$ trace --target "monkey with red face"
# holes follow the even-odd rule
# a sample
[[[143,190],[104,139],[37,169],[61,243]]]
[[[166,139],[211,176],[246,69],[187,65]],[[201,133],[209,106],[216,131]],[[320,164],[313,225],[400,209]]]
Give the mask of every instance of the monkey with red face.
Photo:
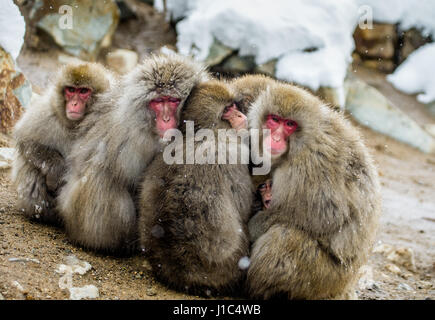
[[[94,63],[68,64],[59,72],[53,84],[47,90],[45,94],[26,110],[25,114],[15,126],[13,134],[16,141],[17,152],[13,163],[12,178],[17,188],[19,199],[18,208],[23,211],[26,216],[34,218],[44,222],[59,223],[59,217],[55,208],[56,204],[55,199],[67,168],[66,159],[70,152],[73,144],[84,132],[80,127],[81,123],[95,111],[94,106],[102,93],[111,89],[117,81],[112,74],[102,66]]]
[[[247,232],[247,222],[250,216],[253,191],[248,166],[240,163],[230,164],[167,164],[159,153],[145,171],[140,200],[139,232],[140,242],[157,277],[172,287],[197,294],[214,293],[227,293],[239,284],[245,273],[239,266],[239,260],[248,255],[249,243]],[[243,129],[247,126],[246,116],[241,113],[235,103],[235,95],[225,82],[211,81],[199,85],[193,90],[182,113],[182,120],[193,121],[195,133],[207,130],[218,142],[209,152],[216,161],[218,150],[229,142],[218,139],[218,132],[225,129]],[[205,141],[195,140],[192,152],[196,154],[210,142],[208,136]],[[239,148],[248,148],[246,144]]]
[[[357,130],[340,114],[330,109],[317,98],[304,90],[287,84],[272,84],[251,106],[248,115],[250,128],[265,129],[261,141],[266,144],[265,149],[272,159],[271,186],[271,197],[268,203],[267,185],[261,188],[263,192],[264,206],[249,222],[250,237],[253,243],[247,280],[248,290],[252,297],[267,298],[283,294],[292,299],[321,299],[354,297],[353,287],[360,266],[365,263],[374,240],[378,219],[381,209],[377,172]]]
[[[136,198],[137,188],[142,178],[143,172],[158,151],[164,148],[166,142],[162,139],[166,131],[177,127],[185,100],[195,86],[208,78],[208,74],[202,65],[186,57],[176,54],[160,54],[150,56],[129,73],[122,78],[118,87],[104,95],[97,107],[100,112],[98,119],[90,118],[85,120],[81,127],[90,127],[89,132],[75,143],[69,159],[71,166],[66,176],[67,181],[58,198],[60,211],[69,238],[75,243],[90,249],[113,253],[130,253],[136,249],[137,227]]]

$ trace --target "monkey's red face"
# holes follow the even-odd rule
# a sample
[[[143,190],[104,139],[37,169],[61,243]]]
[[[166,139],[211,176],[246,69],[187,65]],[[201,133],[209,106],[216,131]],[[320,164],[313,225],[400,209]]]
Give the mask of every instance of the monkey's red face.
[[[88,88],[84,87],[79,87],[69,86],[64,88],[64,95],[66,102],[66,115],[69,120],[77,121],[83,119],[86,109],[86,105],[92,94],[92,90]]]
[[[226,107],[224,110],[222,117],[223,120],[227,120],[231,125],[234,129],[238,130],[243,129],[247,129],[247,118],[243,113],[239,111],[235,103],[231,105]]]
[[[179,106],[181,100],[177,98],[166,96],[156,98],[149,103],[149,107],[153,110],[156,116],[156,127],[158,132],[161,137],[163,137],[166,130],[176,128],[178,124],[177,117],[177,110]]]
[[[270,207],[272,198],[272,180],[268,179],[265,183],[261,184],[258,188],[259,191],[262,199],[263,206],[266,210],[267,209]]]
[[[263,125],[263,129],[271,129],[271,134],[265,137],[264,142],[269,150],[272,156],[275,157],[282,155],[287,149],[288,141],[289,136],[295,132],[298,127],[298,125],[294,120],[290,119],[283,118],[277,115],[271,114],[267,116],[265,124]]]

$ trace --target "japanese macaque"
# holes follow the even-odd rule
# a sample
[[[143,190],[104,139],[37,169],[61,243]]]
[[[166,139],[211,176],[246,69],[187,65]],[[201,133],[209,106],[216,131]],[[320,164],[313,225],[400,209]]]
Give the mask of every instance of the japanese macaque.
[[[361,265],[365,263],[374,239],[379,215],[381,210],[377,172],[357,130],[340,114],[331,109],[305,90],[290,85],[275,84],[261,94],[251,107],[247,117],[251,128],[270,129],[270,135],[266,131],[264,139],[272,159],[272,198],[267,208],[257,213],[249,222],[250,237],[253,242],[250,266],[247,277],[248,291],[252,297],[265,299],[283,295],[292,299],[321,299],[354,297],[353,286]]]
[[[73,242],[89,249],[119,254],[128,254],[135,250],[137,230],[137,215],[135,206],[137,187],[143,172],[154,156],[164,145],[163,136],[166,130],[177,127],[180,113],[187,97],[194,86],[209,78],[203,66],[190,59],[174,53],[154,55],[150,56],[128,74],[123,77],[117,89],[107,93],[98,107],[101,112],[100,117],[85,136],[75,144],[69,159],[72,163],[67,175],[67,184],[62,188],[59,198],[60,210],[67,233]]]
[[[18,208],[23,211],[25,216],[47,223],[59,223],[59,217],[56,210],[56,196],[63,182],[63,178],[67,167],[66,158],[70,153],[73,143],[85,132],[79,128],[84,119],[92,114],[95,104],[99,101],[101,94],[113,87],[116,81],[113,75],[101,65],[90,63],[70,64],[64,67],[59,71],[53,84],[47,89],[46,94],[36,100],[26,111],[24,115],[15,126],[13,134],[16,141],[16,153],[12,173],[12,177],[17,189],[19,198]]]
[[[279,81],[269,77],[261,74],[249,74],[234,79],[231,81],[231,85],[236,93],[236,99],[238,103],[240,109],[244,114],[248,113],[250,106],[265,89],[269,86]]]
[[[217,164],[219,145],[227,144],[227,140],[218,139],[218,129],[246,128],[245,116],[241,114],[234,102],[234,95],[226,83],[215,81],[210,81],[195,88],[187,102],[181,118],[185,121],[194,121],[195,135],[206,129],[210,129],[207,139],[199,141],[196,137],[193,152],[197,157],[200,150],[208,149],[212,157],[216,160],[215,164],[167,164],[161,154],[157,156],[145,172],[140,201],[140,215],[139,222],[140,244],[146,254],[156,276],[161,281],[176,289],[202,295],[213,294],[221,294],[237,287],[246,273],[246,261],[249,251],[249,242],[247,232],[247,222],[249,218],[254,190],[251,183],[248,166],[239,162],[232,164]],[[210,144],[212,140],[213,147],[209,150]],[[190,156],[186,150],[186,158]],[[185,136],[183,143],[187,144]]]

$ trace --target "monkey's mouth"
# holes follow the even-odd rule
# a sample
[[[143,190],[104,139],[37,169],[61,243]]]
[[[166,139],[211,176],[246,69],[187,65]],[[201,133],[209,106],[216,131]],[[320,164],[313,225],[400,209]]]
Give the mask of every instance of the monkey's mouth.
[[[271,204],[271,200],[265,200],[264,202],[264,206],[267,210],[269,208]]]

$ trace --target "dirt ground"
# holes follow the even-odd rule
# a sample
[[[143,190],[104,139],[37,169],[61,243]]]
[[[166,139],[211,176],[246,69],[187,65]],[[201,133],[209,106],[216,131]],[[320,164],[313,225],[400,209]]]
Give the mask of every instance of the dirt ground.
[[[423,154],[417,150],[363,127],[359,127],[378,167],[381,182],[384,208],[375,251],[371,256],[363,278],[367,280],[357,291],[359,299],[435,299],[435,156]],[[155,280],[151,274],[149,265],[141,255],[127,258],[106,256],[86,251],[71,244],[61,229],[36,223],[25,219],[16,206],[17,195],[10,182],[8,169],[0,172],[0,299],[69,299],[69,292],[59,288],[60,273],[56,272],[58,265],[64,263],[66,257],[72,255],[91,264],[92,269],[83,275],[73,275],[73,286],[95,285],[99,291],[99,299],[195,299],[199,298],[170,290]],[[356,75],[376,87],[420,124],[435,123],[435,119],[411,96],[398,92],[385,81],[385,76],[358,67]],[[19,66],[38,90],[46,87],[51,71],[58,67],[57,51],[37,52],[23,51],[18,60]],[[175,39],[171,31],[160,34],[156,24],[150,24],[152,28],[140,33],[130,44],[131,48],[144,53],[155,49],[164,44],[174,45]],[[395,263],[400,270],[388,268],[392,263],[380,249],[389,246],[398,249],[402,248],[411,249],[415,263],[415,269]],[[121,25],[115,36],[114,45],[124,45],[132,25]]]

